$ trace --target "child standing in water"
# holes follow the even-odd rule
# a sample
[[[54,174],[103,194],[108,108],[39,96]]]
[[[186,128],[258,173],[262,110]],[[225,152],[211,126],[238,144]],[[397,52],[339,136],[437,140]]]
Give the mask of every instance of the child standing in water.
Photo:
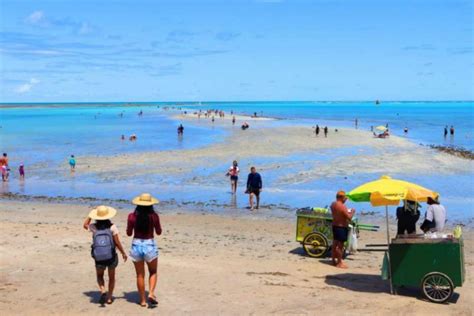
[[[8,167],[5,165],[1,166],[1,168],[2,178],[3,182],[7,182],[8,180],[9,174]]]
[[[72,173],[73,172],[75,171],[75,167],[76,163],[75,156],[73,155],[71,155],[69,162],[70,168]]]
[[[22,164],[21,163],[19,167],[19,171],[20,179],[23,180],[24,180],[25,176],[24,165]]]
[[[95,261],[96,273],[97,280],[101,294],[99,304],[113,304],[113,293],[115,285],[115,269],[118,264],[118,257],[115,249],[118,248],[124,261],[127,262],[127,257],[119,238],[119,232],[117,227],[109,220],[115,216],[117,211],[114,208],[102,205],[94,209],[90,212],[83,225],[83,228],[89,231],[93,234],[93,241],[91,254]],[[107,293],[105,286],[104,275],[106,269],[108,269],[108,274],[109,280]],[[92,218],[96,222],[91,224]]]

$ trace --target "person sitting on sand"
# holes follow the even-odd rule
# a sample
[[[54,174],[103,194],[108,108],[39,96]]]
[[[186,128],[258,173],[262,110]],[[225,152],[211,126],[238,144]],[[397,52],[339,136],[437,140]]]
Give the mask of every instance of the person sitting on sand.
[[[344,243],[347,242],[349,229],[348,226],[351,220],[355,213],[355,210],[347,208],[344,203],[346,202],[347,198],[344,191],[339,191],[336,195],[336,201],[331,204],[331,210],[333,219],[332,226],[333,235],[332,254],[332,261],[335,266],[339,268],[347,268],[342,259],[343,253]]]
[[[155,289],[157,281],[157,272],[159,251],[156,243],[154,239],[154,231],[157,235],[161,235],[162,229],[159,216],[154,210],[153,205],[158,204],[158,200],[146,192],[134,198],[131,202],[136,206],[135,211],[128,215],[127,228],[127,235],[131,237],[133,233],[133,239],[130,254],[135,267],[137,279],[137,286],[140,298],[139,304],[143,307],[147,307],[147,300],[145,294],[145,261],[148,268],[149,274],[149,284],[148,301],[151,306],[159,304],[155,295]]]
[[[239,171],[239,169],[238,164],[236,160],[234,160],[232,165],[229,169],[228,173],[225,175],[230,176],[231,186],[231,190],[232,194],[235,194],[237,190],[238,177],[240,169]]]
[[[444,228],[446,220],[446,210],[443,205],[441,205],[438,199],[434,199],[429,197],[427,200],[428,207],[425,215],[425,219],[420,228],[424,233],[431,232],[442,232]]]
[[[101,293],[100,300],[100,304],[113,304],[113,293],[115,285],[115,270],[118,265],[119,260],[116,251],[116,247],[120,252],[125,263],[127,260],[127,256],[120,241],[118,228],[110,220],[115,216],[117,212],[114,208],[102,205],[90,211],[89,216],[84,220],[83,228],[91,232],[93,236],[92,250],[91,253],[95,262],[97,282]],[[105,286],[104,273],[107,268],[109,280],[107,293]],[[96,222],[91,224],[92,219]]]
[[[256,172],[256,168],[255,167],[251,167],[251,171],[249,175],[248,174],[247,184],[247,188],[246,193],[250,194],[249,195],[249,205],[251,210],[254,210],[254,205],[253,198],[255,195],[256,199],[256,209],[259,209],[260,199],[260,194],[263,188],[261,175],[260,174]]]
[[[416,224],[420,216],[420,212],[419,209],[420,205],[416,202],[410,201],[404,201],[404,206],[396,208],[397,224],[397,235],[404,235],[405,233],[410,234],[416,234]]]
[[[75,156],[73,155],[71,155],[69,161],[70,168],[71,172],[74,172],[75,170],[76,163]]]
[[[242,130],[245,130],[249,128],[249,124],[246,122],[244,122],[241,127]]]

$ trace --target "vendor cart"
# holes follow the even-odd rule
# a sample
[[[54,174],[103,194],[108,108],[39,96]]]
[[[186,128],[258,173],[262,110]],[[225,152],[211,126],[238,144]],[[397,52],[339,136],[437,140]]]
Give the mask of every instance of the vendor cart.
[[[426,202],[430,199],[434,201],[440,197],[438,193],[413,183],[394,179],[388,176],[383,176],[379,179],[362,185],[349,192],[348,197],[355,202],[370,202],[372,206],[385,206],[385,215],[387,230],[387,244],[371,245],[376,247],[380,246],[386,248],[381,250],[386,251],[383,264],[382,275],[389,279],[391,293],[396,294],[398,287],[409,286],[420,287],[425,297],[432,302],[443,303],[451,299],[455,286],[463,286],[465,272],[462,233],[455,234],[431,233],[420,235],[396,236],[398,237],[390,240],[389,226],[388,205],[397,206],[403,200],[419,203]]]
[[[316,258],[325,257],[332,245],[332,241],[333,237],[332,232],[332,216],[326,208],[303,208],[296,211],[297,218],[296,233],[296,241],[302,244],[305,252],[308,256]],[[357,218],[353,218],[350,228],[355,230],[358,236],[359,230],[378,231],[379,226],[363,224],[358,223]]]
[[[397,288],[407,286],[420,287],[425,297],[432,302],[443,303],[449,300],[453,294],[455,287],[462,286],[465,277],[464,262],[463,242],[462,238],[456,239],[451,236],[446,238],[427,238],[422,235],[406,238],[394,238],[388,248],[389,252],[391,282],[394,292],[397,293]]]

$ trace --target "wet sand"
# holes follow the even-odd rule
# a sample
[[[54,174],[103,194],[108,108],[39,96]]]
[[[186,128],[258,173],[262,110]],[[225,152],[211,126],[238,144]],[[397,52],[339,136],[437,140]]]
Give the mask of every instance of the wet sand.
[[[117,270],[117,281],[114,304],[102,308],[98,303],[98,293],[95,280],[93,261],[90,257],[90,234],[81,228],[82,220],[89,210],[86,205],[12,201],[3,199],[0,208],[1,229],[0,234],[0,309],[3,315],[53,315],[101,314],[120,315],[147,314],[241,315],[292,314],[304,315],[325,314],[335,315],[386,314],[449,315],[472,315],[474,294],[473,277],[474,254],[472,232],[465,230],[466,279],[464,287],[455,289],[457,302],[444,305],[429,303],[423,300],[418,290],[404,290],[397,296],[390,295],[388,283],[380,279],[381,253],[358,253],[348,258],[349,270],[340,270],[329,265],[329,260],[318,260],[303,256],[301,246],[294,241],[294,221],[257,218],[251,215],[241,218],[199,214],[182,214],[175,210],[169,211],[163,205],[158,208],[162,213],[163,235],[157,239],[160,247],[159,278],[157,293],[160,303],[156,310],[138,307],[133,264],[121,262]],[[128,209],[120,209],[114,222],[118,225],[124,247],[128,250],[132,239],[125,236],[124,231]],[[379,232],[361,232],[359,244],[383,242],[386,234],[383,230]]]
[[[376,139],[370,132],[339,127],[338,132],[331,129],[327,138],[322,133],[317,137],[309,126],[267,126],[264,121],[251,122],[251,129],[243,131],[238,127],[230,127],[229,122],[215,120],[228,131],[228,136],[220,142],[203,148],[187,150],[152,151],[143,153],[121,154],[113,156],[79,156],[77,168],[84,174],[91,173],[104,180],[123,179],[134,177],[157,175],[190,174],[196,169],[204,169],[221,164],[229,164],[234,160],[241,162],[240,167],[244,171],[254,164],[253,160],[258,159],[279,158],[278,164],[269,162],[257,166],[259,170],[264,171],[298,167],[303,163],[309,167],[297,174],[285,175],[283,172],[278,184],[303,183],[320,178],[372,173],[378,176],[382,174],[408,174],[415,175],[429,174],[436,170],[437,174],[463,174],[467,170],[474,170],[474,161],[457,157],[426,147],[418,145],[400,137],[392,136],[387,139]],[[324,157],[331,150],[345,151],[330,161],[322,163],[318,160]],[[219,181],[222,177],[222,171],[207,176],[206,180]],[[209,119],[198,119],[188,116],[196,124],[211,125]],[[295,160],[294,155],[306,155],[306,158]],[[194,185],[200,179],[192,179]]]

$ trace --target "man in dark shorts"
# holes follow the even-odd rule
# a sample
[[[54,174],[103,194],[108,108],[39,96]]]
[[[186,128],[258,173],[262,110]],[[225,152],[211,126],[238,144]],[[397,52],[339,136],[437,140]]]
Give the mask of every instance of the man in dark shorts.
[[[353,209],[349,210],[345,205],[347,198],[344,191],[338,191],[336,197],[336,201],[331,204],[331,210],[333,219],[332,228],[333,233],[332,256],[332,262],[336,267],[346,269],[347,267],[342,260],[344,244],[348,238],[348,234],[349,230],[348,226],[355,212]]]
[[[251,167],[251,172],[248,176],[247,185],[247,189],[246,193],[250,194],[249,195],[249,199],[250,209],[254,211],[253,200],[254,195],[256,198],[256,209],[260,208],[259,207],[260,198],[260,194],[262,190],[262,179],[259,173],[256,172],[256,168],[255,167]]]

